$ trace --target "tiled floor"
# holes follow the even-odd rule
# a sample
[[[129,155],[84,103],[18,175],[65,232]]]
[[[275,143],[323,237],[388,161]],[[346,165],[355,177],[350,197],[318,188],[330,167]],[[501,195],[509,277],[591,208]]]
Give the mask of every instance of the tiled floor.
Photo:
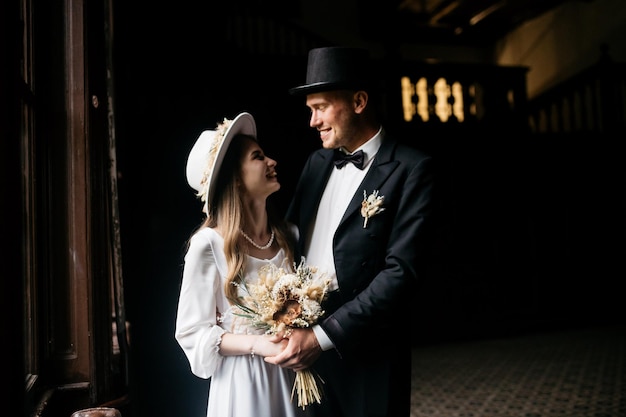
[[[413,374],[411,408],[411,417],[626,417],[626,326],[607,327],[537,333],[498,339],[462,342],[416,347],[413,354]]]

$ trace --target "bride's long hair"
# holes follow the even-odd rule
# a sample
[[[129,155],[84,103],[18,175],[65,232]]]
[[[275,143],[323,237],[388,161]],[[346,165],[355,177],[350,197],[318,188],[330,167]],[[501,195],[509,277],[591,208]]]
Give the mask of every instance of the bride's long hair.
[[[247,138],[256,141],[254,137],[242,135],[237,135],[232,140],[222,162],[213,196],[208,205],[208,213],[200,228],[209,227],[214,228],[218,226],[223,235],[224,243],[224,250],[227,263],[227,275],[224,287],[225,294],[232,304],[237,298],[237,287],[232,283],[236,283],[245,275],[246,262],[245,262],[248,249],[246,245],[241,245],[239,237],[243,219],[243,203],[238,185],[241,181],[242,174],[241,157]],[[274,231],[277,244],[284,249],[288,266],[294,263],[295,236],[283,219],[279,218],[268,199],[266,207],[270,229]]]

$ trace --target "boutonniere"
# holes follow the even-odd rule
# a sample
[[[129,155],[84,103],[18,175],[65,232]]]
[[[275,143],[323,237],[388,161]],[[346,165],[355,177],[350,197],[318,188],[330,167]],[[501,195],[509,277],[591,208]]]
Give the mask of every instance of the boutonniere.
[[[363,228],[367,227],[368,220],[375,215],[385,210],[382,205],[384,201],[384,196],[379,196],[379,190],[374,190],[368,197],[366,192],[364,189],[364,199],[362,202],[361,210],[361,214],[364,218]]]

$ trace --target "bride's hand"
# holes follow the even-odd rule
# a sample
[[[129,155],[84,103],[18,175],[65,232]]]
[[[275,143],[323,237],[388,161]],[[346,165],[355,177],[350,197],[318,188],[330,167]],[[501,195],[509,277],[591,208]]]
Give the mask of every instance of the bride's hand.
[[[286,347],[288,343],[288,340],[284,338],[277,335],[259,335],[256,340],[253,348],[254,354],[264,357],[270,356],[274,356],[280,354]]]

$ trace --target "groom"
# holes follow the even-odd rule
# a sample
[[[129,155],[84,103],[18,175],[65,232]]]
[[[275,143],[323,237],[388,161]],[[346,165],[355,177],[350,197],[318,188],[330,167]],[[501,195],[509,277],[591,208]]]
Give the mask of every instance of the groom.
[[[305,84],[291,89],[290,93],[304,98],[311,113],[310,126],[318,131],[323,147],[310,155],[303,169],[287,214],[288,220],[296,224],[300,231],[299,249],[310,265],[317,266],[333,279],[332,291],[325,306],[326,314],[321,322],[309,329],[297,329],[291,335],[287,348],[277,356],[265,360],[295,370],[312,367],[324,381],[322,402],[311,407],[316,415],[338,417],[410,416],[410,356],[412,325],[411,301],[427,261],[427,252],[431,245],[431,222],[433,177],[431,157],[416,149],[400,144],[384,130],[376,110],[374,82],[366,75],[373,69],[366,50],[342,47],[315,48],[309,52]]]

